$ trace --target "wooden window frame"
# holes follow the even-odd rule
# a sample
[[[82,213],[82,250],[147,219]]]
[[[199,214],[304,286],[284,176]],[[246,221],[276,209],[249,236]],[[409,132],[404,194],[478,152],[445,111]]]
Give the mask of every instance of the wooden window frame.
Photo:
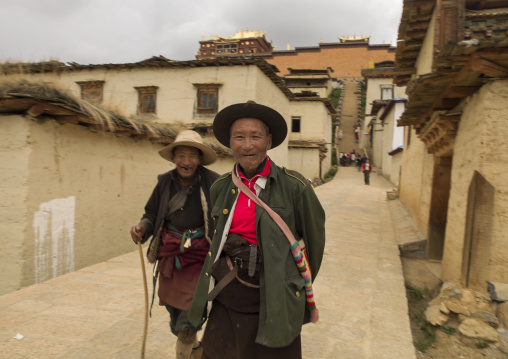
[[[291,132],[294,133],[301,133],[301,123],[302,125],[301,117],[299,116],[292,116],[291,119]]]
[[[394,85],[380,85],[381,93],[381,100],[390,100],[394,98]],[[387,98],[384,97],[384,93],[386,90],[390,90],[391,94],[391,97]]]
[[[104,81],[77,81],[76,84],[80,85],[81,93],[81,99],[85,100],[93,104],[97,105],[102,103],[103,99],[103,93]]]
[[[196,87],[197,91],[196,113],[199,115],[215,115],[218,111],[219,88],[221,87],[221,84],[192,84]],[[208,95],[213,95],[213,99],[209,99]],[[202,98],[206,95],[206,99]]]
[[[135,88],[138,92],[138,105],[137,110],[138,114],[143,115],[155,115],[157,108],[157,92],[158,86],[144,86]],[[147,99],[146,96],[153,96],[153,100]]]
[[[231,44],[227,43],[229,44],[217,44],[216,47],[216,53],[219,54],[234,54],[238,52],[238,44],[236,43]]]

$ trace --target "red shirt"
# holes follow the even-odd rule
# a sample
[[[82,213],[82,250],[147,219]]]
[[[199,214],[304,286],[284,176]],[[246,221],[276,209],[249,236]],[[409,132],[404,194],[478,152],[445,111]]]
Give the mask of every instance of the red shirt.
[[[230,231],[229,232],[235,233],[240,235],[250,243],[257,243],[256,232],[256,204],[249,199],[244,193],[240,192],[233,215]],[[270,172],[271,163],[268,157],[266,157],[266,163],[264,169],[260,172],[256,174],[249,180],[240,172],[238,172],[240,178],[245,185],[256,195],[256,192],[254,186],[258,178],[263,177],[267,178]]]

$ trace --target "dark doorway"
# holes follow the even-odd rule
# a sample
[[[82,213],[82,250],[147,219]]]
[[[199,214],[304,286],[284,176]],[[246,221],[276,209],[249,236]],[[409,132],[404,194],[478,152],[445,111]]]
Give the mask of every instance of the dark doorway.
[[[435,157],[431,198],[429,222],[428,237],[428,247],[427,254],[429,259],[442,260],[446,228],[448,205],[451,182],[452,157]]]
[[[466,287],[485,293],[487,292],[487,282],[489,279],[489,265],[491,245],[491,237],[492,221],[494,214],[494,200],[495,188],[476,170],[469,188],[467,208],[466,225],[463,254],[462,273],[464,283]]]

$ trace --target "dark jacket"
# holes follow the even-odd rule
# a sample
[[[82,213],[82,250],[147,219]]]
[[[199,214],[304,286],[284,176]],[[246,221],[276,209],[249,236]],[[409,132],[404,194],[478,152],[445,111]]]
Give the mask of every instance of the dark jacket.
[[[153,191],[145,207],[145,212],[139,224],[144,226],[146,230],[142,242],[146,242],[148,238],[152,237],[147,253],[147,257],[151,263],[155,263],[158,247],[160,242],[161,230],[164,224],[164,220],[169,208],[169,201],[172,195],[170,190],[171,186],[171,182],[177,178],[177,174],[176,169],[158,176],[158,182]],[[197,171],[201,178],[201,188],[206,199],[206,203],[202,203],[204,211],[205,225],[208,229],[207,238],[211,239],[213,235],[213,228],[211,214],[210,187],[219,176],[219,174],[200,165]]]
[[[289,345],[300,333],[302,324],[309,322],[310,314],[306,307],[305,290],[305,283],[292,257],[288,240],[277,225],[261,206],[256,207],[256,224],[257,238],[263,259],[260,281],[260,303],[259,324],[256,342],[269,347],[281,347]],[[325,242],[325,213],[312,187],[303,176],[293,171],[278,167],[272,162],[271,170],[265,187],[260,193],[259,197],[282,217],[297,239],[304,238],[313,278],[318,274],[323,255]],[[231,173],[227,173],[219,178],[211,188],[212,212],[215,228],[209,255],[206,260],[198,283],[188,319],[195,325],[202,319],[206,319],[207,296],[209,291],[210,273],[213,263],[220,256],[219,249],[225,226],[239,192],[231,178]]]

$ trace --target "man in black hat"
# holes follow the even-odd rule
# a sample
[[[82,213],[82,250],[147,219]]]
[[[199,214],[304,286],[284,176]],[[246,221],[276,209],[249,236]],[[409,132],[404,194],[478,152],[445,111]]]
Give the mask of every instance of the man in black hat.
[[[241,359],[258,358],[301,358],[301,347],[300,334],[302,325],[310,320],[310,313],[306,306],[305,283],[293,258],[288,240],[275,222],[263,208],[258,206],[236,187],[231,176],[236,176],[256,195],[282,217],[295,237],[304,241],[313,279],[317,275],[322,259],[325,244],[324,211],[312,187],[303,176],[296,172],[277,166],[267,155],[267,151],[282,144],[287,134],[287,126],[283,117],[272,108],[251,102],[230,105],[218,113],[213,123],[214,133],[220,143],[232,149],[236,162],[233,171],[222,176],[215,182],[210,191],[215,229],[210,251],[203,267],[189,315],[189,322],[198,323],[207,318],[207,303],[212,304],[203,338],[203,358]]]

